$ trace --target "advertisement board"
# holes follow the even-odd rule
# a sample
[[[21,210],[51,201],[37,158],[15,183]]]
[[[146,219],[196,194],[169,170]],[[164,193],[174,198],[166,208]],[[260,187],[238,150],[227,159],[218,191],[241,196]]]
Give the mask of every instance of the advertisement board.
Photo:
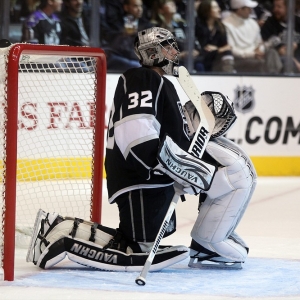
[[[272,176],[270,175],[291,176],[300,175],[300,115],[298,109],[298,84],[300,84],[300,79],[296,77],[226,76],[201,76],[193,75],[192,77],[200,92],[207,91],[218,91],[229,97],[234,103],[235,110],[238,117],[236,122],[226,136],[237,143],[249,154],[253,161],[259,175]],[[114,94],[114,90],[118,82],[119,75],[115,74],[108,75],[106,101],[108,118],[109,110]],[[167,76],[174,84],[183,103],[187,101],[187,97],[178,84],[176,78]]]
[[[253,161],[259,175],[271,176],[275,175],[284,176],[300,176],[300,115],[298,109],[298,86],[300,79],[296,77],[228,76],[202,76],[192,75],[193,79],[200,92],[207,91],[218,91],[229,97],[233,101],[238,119],[226,136],[240,145],[249,155]],[[62,85],[58,85],[56,91],[48,90],[52,97],[52,101],[45,102],[45,95],[31,99],[24,99],[19,105],[19,137],[24,139],[34,131],[47,131],[46,135],[55,135],[59,139],[72,140],[72,133],[77,130],[86,131],[86,138],[91,140],[92,132],[92,108],[89,100],[94,91],[85,92],[73,91],[78,96],[64,94]],[[106,88],[106,105],[105,124],[108,124],[109,112],[113,99],[115,90],[120,74],[108,74]],[[180,87],[175,77],[168,76],[176,88],[182,102],[184,103],[189,99]],[[28,150],[24,151],[20,158],[30,158],[30,147],[36,147],[30,144]],[[68,107],[63,104],[67,97],[74,97],[74,104],[69,102]],[[70,149],[62,149],[63,156],[72,156]],[[43,82],[43,80],[36,81],[33,77],[31,81],[38,94],[37,82]],[[25,76],[47,76],[44,74],[28,74]],[[55,146],[55,145],[44,147],[45,151]],[[1,115],[3,107],[1,104]],[[47,157],[47,153],[43,154]]]

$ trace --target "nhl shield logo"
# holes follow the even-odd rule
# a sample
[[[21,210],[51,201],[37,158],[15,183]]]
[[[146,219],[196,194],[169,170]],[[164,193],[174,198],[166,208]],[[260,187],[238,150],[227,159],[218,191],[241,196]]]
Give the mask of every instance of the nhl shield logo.
[[[242,113],[246,113],[250,111],[254,108],[255,103],[254,96],[254,90],[251,86],[249,87],[245,87],[247,86],[240,87],[238,86],[235,90],[235,94],[234,105],[237,111]]]

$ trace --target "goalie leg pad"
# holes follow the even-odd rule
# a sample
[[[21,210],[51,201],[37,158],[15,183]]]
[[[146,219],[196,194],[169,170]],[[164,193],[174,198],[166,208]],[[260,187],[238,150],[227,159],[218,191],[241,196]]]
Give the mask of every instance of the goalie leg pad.
[[[63,259],[67,255],[69,259],[80,264],[103,270],[118,271],[141,271],[148,257],[150,244],[144,243],[140,246],[138,243],[130,242],[123,238],[122,234],[117,230],[99,225],[95,226],[95,223],[90,222],[75,218],[63,218],[59,216],[61,222],[52,222],[47,231],[44,232],[43,225],[44,216],[50,215],[40,211],[35,225],[37,234],[33,236],[33,242],[29,249],[30,257],[33,257],[32,261],[38,266],[45,269],[52,267]],[[189,249],[184,246],[171,246],[165,247],[163,246],[159,248],[150,271],[156,271],[174,264],[187,258]],[[34,253],[38,249],[38,256]],[[143,250],[148,252],[142,252]]]
[[[60,216],[56,213],[52,213],[52,214],[44,212],[43,210],[39,209],[36,218],[30,243],[26,258],[26,262],[33,262],[35,265],[44,249],[50,244],[45,238],[45,237],[55,226],[64,220],[64,218]]]
[[[227,168],[219,169],[215,177],[216,181],[214,179],[214,188],[210,188],[209,194],[210,198],[216,198],[221,194],[219,193],[224,187],[224,195],[226,192],[226,184],[229,192],[231,185],[232,190],[239,189],[244,189],[249,191],[245,205],[243,206],[236,223],[235,229],[241,219],[251,199],[257,183],[257,175],[254,167],[248,155],[236,144],[224,137],[219,137],[210,142],[207,147],[207,152],[217,161]],[[224,176],[224,180],[222,180],[222,176]]]
[[[61,238],[55,242],[48,245],[46,249],[44,249],[36,263],[37,266],[41,268],[46,269],[50,268],[55,265],[61,261],[66,257],[66,253],[64,245],[64,238]]]
[[[196,221],[191,233],[192,238],[201,245],[207,249],[231,260],[236,261],[245,261],[247,254],[247,249],[237,241],[229,237],[235,226],[241,210],[240,198],[239,194],[231,195],[231,193],[218,199],[213,199],[207,198],[202,205]]]
[[[71,236],[87,240],[91,239],[92,240],[103,247],[109,243],[116,231],[113,229],[107,229],[106,232],[95,227],[95,223],[90,222],[75,218],[68,217],[64,218],[55,213],[52,214],[39,210],[35,222],[30,245],[28,251],[26,260],[44,268],[52,266],[52,263],[41,263],[45,256],[48,260],[56,256],[52,253],[50,256],[46,256],[48,251],[51,249],[57,248],[61,249],[64,247],[61,246],[63,238],[67,236]],[[102,228],[106,228],[106,227],[96,224]],[[56,251],[54,252],[62,252],[62,250]]]
[[[219,138],[210,142],[207,151],[211,156],[224,166],[218,169],[210,189],[207,193],[207,198],[203,203],[196,221],[191,233],[192,238],[201,245],[209,250],[217,253],[221,256],[236,261],[243,261],[246,259],[248,250],[244,243],[239,239],[234,237],[233,233],[242,217],[251,198],[256,185],[256,174],[253,166],[247,155],[243,152],[234,144],[233,145],[224,138]]]
[[[105,249],[96,244],[90,242],[77,239],[78,238],[73,239],[69,237],[65,237],[65,243],[66,251],[69,259],[77,263],[87,266],[102,270],[111,271],[134,272],[141,272],[149,254],[148,252],[130,253],[125,253],[116,249],[109,248]],[[150,271],[158,271],[185,259],[188,257],[188,248],[184,246],[174,246],[170,247],[160,247],[158,250],[150,269]]]

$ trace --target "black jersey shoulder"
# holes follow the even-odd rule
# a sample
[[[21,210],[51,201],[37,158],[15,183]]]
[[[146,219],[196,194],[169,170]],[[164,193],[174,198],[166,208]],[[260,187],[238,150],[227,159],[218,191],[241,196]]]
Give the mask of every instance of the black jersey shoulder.
[[[137,83],[141,81],[147,80],[156,81],[158,84],[161,80],[161,76],[155,71],[150,68],[146,67],[142,67],[138,68],[133,68],[128,70],[123,74],[127,81],[132,81]]]

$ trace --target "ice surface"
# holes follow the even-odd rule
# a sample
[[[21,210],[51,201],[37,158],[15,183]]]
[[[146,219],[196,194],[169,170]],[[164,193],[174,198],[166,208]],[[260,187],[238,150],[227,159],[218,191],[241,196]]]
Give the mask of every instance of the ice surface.
[[[25,263],[26,249],[19,249],[16,253],[16,269],[14,282],[6,282],[0,281],[0,300],[13,299],[85,299],[89,300],[116,299],[120,300],[127,299],[180,299],[187,300],[191,299],[214,300],[240,299],[289,300],[300,299],[300,196],[300,178],[259,178],[258,187],[242,221],[238,228],[237,232],[248,242],[250,249],[249,257],[243,266],[243,270],[233,270],[191,269],[187,267],[188,259],[162,271],[148,274],[146,286],[139,286],[134,283],[138,273],[103,272],[80,266],[67,260],[50,270],[42,270],[30,263]],[[189,234],[196,216],[197,200],[189,196],[186,202],[178,204],[177,210],[178,224],[178,230],[174,235],[166,239],[162,244],[189,244],[190,240]],[[103,203],[103,224],[112,227],[116,227],[118,223],[116,206]]]

